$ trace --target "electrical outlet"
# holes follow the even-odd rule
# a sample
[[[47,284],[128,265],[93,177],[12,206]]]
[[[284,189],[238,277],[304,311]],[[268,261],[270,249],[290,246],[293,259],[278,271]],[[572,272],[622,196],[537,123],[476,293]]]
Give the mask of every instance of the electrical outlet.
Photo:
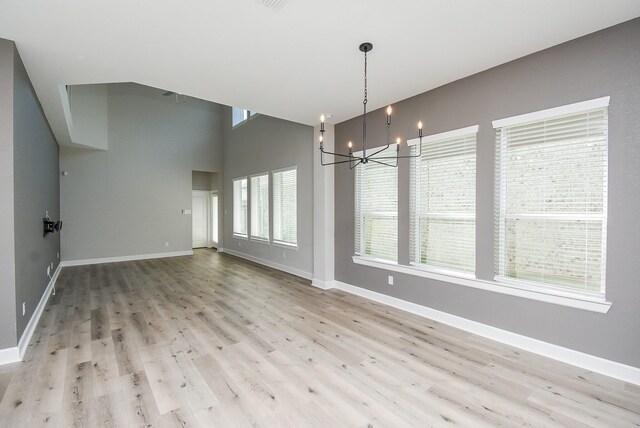
[[[50,266],[47,266],[46,272],[47,276],[50,276],[50,268],[51,270]]]
[[[51,270],[53,270],[54,266],[54,264],[52,261],[50,266]]]
[[[241,247],[242,247],[242,242],[240,241],[238,241],[238,246]]]
[[[283,258],[286,259],[286,252],[283,252]]]
[[[22,315],[25,316],[26,312],[26,304],[24,301],[22,304]]]
[[[391,275],[389,275],[388,278],[388,285],[393,285],[394,283],[394,277]]]
[[[165,242],[164,246],[165,244],[165,247],[169,247],[169,242]]]
[[[49,218],[48,210],[46,210],[45,213],[45,218]]]
[[[60,258],[60,254],[61,253],[57,252],[57,257],[58,261]]]

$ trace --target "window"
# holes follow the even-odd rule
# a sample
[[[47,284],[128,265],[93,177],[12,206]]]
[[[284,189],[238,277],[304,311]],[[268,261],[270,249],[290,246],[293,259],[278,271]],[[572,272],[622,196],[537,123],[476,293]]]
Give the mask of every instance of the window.
[[[247,178],[239,178],[233,180],[233,233],[238,236],[245,237],[247,236]]]
[[[266,173],[264,174],[251,177],[251,186],[250,190],[251,196],[251,228],[250,232],[252,238],[264,240],[269,240],[269,175]]]
[[[475,205],[476,183],[476,134],[479,127],[475,126],[422,138],[421,156],[412,160],[411,170],[410,249],[412,263],[432,268],[460,271],[475,273]],[[420,152],[419,139],[409,141],[414,155]]]
[[[370,160],[365,164],[360,164],[355,169],[355,255],[366,256],[393,261],[397,261],[397,211],[398,207],[397,196],[397,168],[382,165]]]
[[[247,110],[239,107],[232,107],[232,127],[234,127],[245,121],[250,117],[256,114],[256,112]]]
[[[608,116],[607,111],[609,97],[493,122],[496,129],[496,279],[536,286],[548,286],[590,294],[604,295],[606,240]]]
[[[297,245],[297,168],[282,170],[273,172],[273,238],[274,242]]]

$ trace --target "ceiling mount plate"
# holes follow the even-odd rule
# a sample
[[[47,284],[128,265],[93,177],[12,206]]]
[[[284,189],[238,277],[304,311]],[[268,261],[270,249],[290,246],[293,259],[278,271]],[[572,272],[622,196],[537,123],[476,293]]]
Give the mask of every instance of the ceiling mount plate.
[[[368,42],[365,42],[361,44],[360,43],[359,50],[363,52],[368,52],[372,50],[373,48],[373,47],[372,43]]]

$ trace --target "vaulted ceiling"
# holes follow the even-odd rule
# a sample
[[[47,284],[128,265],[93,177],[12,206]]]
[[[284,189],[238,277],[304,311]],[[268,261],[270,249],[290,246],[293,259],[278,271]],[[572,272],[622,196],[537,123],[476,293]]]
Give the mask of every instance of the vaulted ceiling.
[[[357,47],[363,41],[371,41],[375,47],[369,58],[370,109],[392,103],[505,62],[569,40],[640,16],[639,0],[395,0],[322,1],[292,0],[98,0],[0,0],[0,37],[15,41],[56,137],[62,145],[70,142],[64,97],[64,85],[131,81],[228,105],[234,105],[305,124],[317,124],[320,113],[331,113],[334,124],[360,114],[362,93],[362,56]]]

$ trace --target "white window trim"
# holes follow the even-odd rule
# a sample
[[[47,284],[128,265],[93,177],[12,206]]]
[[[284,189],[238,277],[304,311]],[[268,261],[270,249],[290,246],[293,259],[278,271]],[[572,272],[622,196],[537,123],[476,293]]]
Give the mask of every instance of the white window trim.
[[[249,224],[249,185],[250,185],[248,176],[240,176],[232,179],[232,236],[237,239],[244,240],[248,240]],[[234,191],[235,181],[247,180],[247,233],[244,234],[233,231],[234,226],[234,220],[235,212],[233,211],[235,208]]]
[[[610,103],[610,96],[585,101],[500,119],[492,122],[494,129],[527,124],[585,112],[591,110],[606,108]],[[493,280],[503,286],[512,287],[530,292],[556,296],[564,298],[601,302],[611,305],[606,299],[605,290],[601,293],[582,293],[578,290],[573,290],[543,283],[512,278],[496,274]],[[606,207],[603,214],[547,214],[543,213],[533,214],[505,214],[507,201],[506,192],[505,178],[501,173],[498,178],[500,181],[500,217],[507,219],[560,220],[601,220],[604,231],[602,249],[602,259],[606,261],[606,236],[607,214]],[[503,132],[500,147],[500,171],[505,170],[507,144],[505,140],[506,136]],[[602,273],[601,289],[606,290],[606,263]],[[498,272],[504,272],[504,259],[498,259]],[[604,206],[608,206],[607,180],[605,181]],[[506,223],[502,223],[501,228],[504,229]],[[501,231],[501,239],[505,234]]]
[[[288,249],[297,251],[298,249],[298,245],[296,244],[291,243],[283,241],[276,240],[272,240],[272,245],[275,246]]]
[[[275,169],[270,171],[270,187],[273,193],[273,176],[275,173],[279,173],[291,171],[296,171],[296,201],[298,188],[297,181],[298,177],[297,172],[297,165],[292,166]],[[273,245],[289,249],[295,249],[297,252],[298,244],[280,240],[276,240],[271,236],[271,243]],[[271,225],[271,229],[273,229],[273,206],[270,206],[270,210],[271,216],[270,221]],[[298,220],[296,220],[296,242],[298,238]],[[271,234],[273,236],[273,230],[271,230]],[[273,200],[273,196],[271,196],[271,201]]]
[[[478,279],[473,274],[467,275],[461,272],[449,271],[452,273],[437,272],[432,269],[426,269],[421,266],[409,266],[390,261],[359,256],[352,256],[353,263],[357,264],[435,280],[497,293],[579,309],[600,313],[607,313],[612,304],[603,297],[596,297],[566,292],[562,290],[541,288],[537,290],[532,290],[523,285],[512,282],[490,281]]]
[[[272,177],[269,171],[252,174],[248,176],[248,195],[247,199],[248,203],[248,235],[250,240],[253,241],[266,243],[270,243],[271,239],[271,225],[272,221],[271,214],[271,195]],[[253,191],[251,182],[252,178],[266,176],[267,176],[268,183],[267,190],[267,199],[269,204],[268,213],[268,237],[266,238],[253,235],[252,221],[253,214],[252,211],[253,203],[251,199]]]
[[[499,128],[522,124],[530,122],[535,122],[570,114],[578,113],[593,109],[608,107],[610,100],[610,96],[600,98],[586,101],[553,108],[500,119],[492,122],[494,129]]]
[[[389,146],[385,145],[364,149],[367,152],[372,151],[370,152],[374,153],[379,150],[384,149],[390,148],[394,146],[394,144],[389,144]],[[364,256],[357,254],[352,257],[361,257],[365,259],[373,260],[377,260],[382,262],[398,263],[384,259],[380,259],[372,258],[369,256]],[[352,152],[353,157],[363,157],[363,151],[361,150],[356,152]],[[364,237],[361,232],[360,239],[360,248],[364,248]],[[398,209],[395,214],[395,215],[399,222],[399,200],[398,202]],[[396,248],[396,260],[399,255],[399,248]],[[391,215],[394,216],[393,212]],[[399,188],[397,191],[399,192]]]
[[[248,241],[255,242],[266,245],[270,245],[270,243],[269,239],[262,238],[253,236],[250,236]]]
[[[240,126],[246,123],[254,117],[260,115],[260,113],[243,108],[239,107],[233,107],[232,105],[232,129],[235,129]],[[239,122],[234,125],[233,122],[233,108],[238,108],[243,110],[246,112],[247,118]]]
[[[477,134],[479,130],[479,124],[466,127],[429,135],[422,138],[422,144],[438,142],[451,139],[468,136],[474,134],[476,137],[476,156],[477,154]],[[416,262],[410,262],[411,266],[424,271],[471,279],[475,279],[475,275],[467,271],[444,268]],[[473,219],[475,228],[477,225],[476,214],[471,214],[453,215],[448,213],[441,216],[444,218]],[[415,138],[407,141],[407,146],[414,146],[420,143],[420,138]],[[419,241],[419,232],[417,229],[414,239],[417,245]],[[439,217],[437,213],[432,213],[429,217]],[[477,188],[477,167],[476,169],[476,190]],[[477,245],[473,252],[477,251]],[[410,201],[412,204],[414,201]]]
[[[428,143],[447,139],[451,139],[459,137],[466,136],[470,134],[477,134],[479,129],[479,125],[475,125],[467,127],[458,129],[444,132],[436,134],[429,135],[422,138],[422,143]],[[420,142],[420,138],[414,138],[407,141],[407,146],[414,146]]]

